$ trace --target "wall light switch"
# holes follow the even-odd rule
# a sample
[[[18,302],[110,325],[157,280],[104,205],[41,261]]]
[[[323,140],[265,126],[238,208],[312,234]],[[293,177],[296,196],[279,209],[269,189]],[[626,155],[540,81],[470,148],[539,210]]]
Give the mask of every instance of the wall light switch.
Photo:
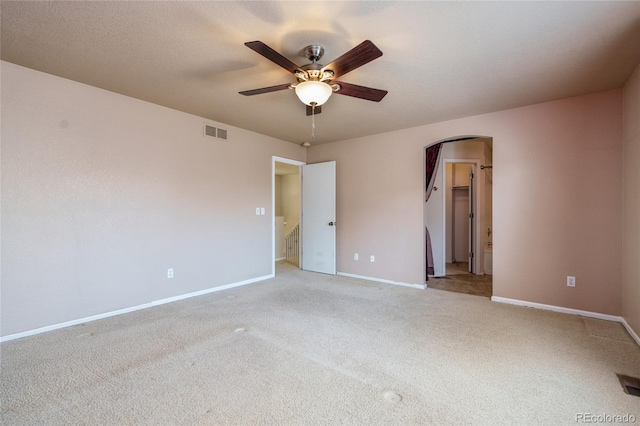
[[[258,206],[256,209],[256,215],[260,215],[260,209]]]
[[[370,257],[370,262],[375,262],[375,257],[376,256],[372,255]]]
[[[356,260],[356,262],[359,258],[359,257],[358,253],[354,253],[354,260]]]
[[[265,208],[261,208],[260,210],[260,214],[263,215],[265,215]]]

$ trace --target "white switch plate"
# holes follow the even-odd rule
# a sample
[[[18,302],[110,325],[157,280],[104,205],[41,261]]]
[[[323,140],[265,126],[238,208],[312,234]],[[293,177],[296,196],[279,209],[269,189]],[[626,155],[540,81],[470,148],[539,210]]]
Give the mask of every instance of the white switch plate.
[[[359,257],[358,253],[354,253],[354,260],[356,260],[356,262],[359,258]]]
[[[260,210],[260,214],[263,215],[265,215],[265,208],[261,208]]]
[[[372,255],[370,257],[370,262],[375,262],[375,257],[376,256]]]
[[[573,276],[567,276],[567,286],[571,287],[575,287],[576,283],[576,278]]]
[[[173,278],[174,276],[174,272],[173,268],[171,268],[167,270],[167,278]]]
[[[258,206],[256,209],[256,215],[260,215],[260,209]]]

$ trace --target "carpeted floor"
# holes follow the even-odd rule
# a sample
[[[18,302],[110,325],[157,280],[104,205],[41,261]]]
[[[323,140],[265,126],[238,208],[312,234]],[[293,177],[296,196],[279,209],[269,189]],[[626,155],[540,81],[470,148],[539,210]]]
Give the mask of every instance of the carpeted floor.
[[[171,425],[262,425],[330,425],[467,424],[490,425],[572,425],[583,415],[632,415],[640,423],[640,397],[624,394],[615,373],[640,377],[640,350],[620,324],[497,303],[482,298],[428,289],[422,290],[300,271],[282,262],[274,279],[1,344],[0,399],[2,425],[103,425],[138,424]]]

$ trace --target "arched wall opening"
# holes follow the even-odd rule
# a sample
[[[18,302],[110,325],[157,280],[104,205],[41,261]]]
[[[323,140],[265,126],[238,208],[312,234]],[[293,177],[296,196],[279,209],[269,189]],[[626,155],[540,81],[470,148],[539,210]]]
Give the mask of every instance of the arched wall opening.
[[[428,261],[426,252],[424,261],[425,281],[432,277],[444,277],[448,275],[447,270],[459,271],[462,266],[475,275],[492,274],[493,196],[492,192],[493,140],[492,136],[474,135],[462,135],[442,139],[425,146],[425,154],[428,148],[438,144],[442,144],[430,195],[427,190],[429,183],[424,178],[425,192],[424,213],[425,235],[425,247],[428,235],[431,239],[431,248],[433,255],[433,274],[427,272]],[[427,167],[425,155],[425,172]]]

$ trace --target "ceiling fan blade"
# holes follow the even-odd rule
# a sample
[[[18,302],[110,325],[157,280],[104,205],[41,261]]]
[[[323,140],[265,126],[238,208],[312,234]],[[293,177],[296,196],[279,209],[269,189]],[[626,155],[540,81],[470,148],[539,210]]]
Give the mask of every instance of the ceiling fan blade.
[[[334,81],[333,84],[338,84],[341,88],[334,93],[353,97],[376,102],[380,102],[385,96],[388,92],[385,90],[371,88],[337,81]]]
[[[383,54],[370,40],[366,40],[338,58],[324,67],[321,71],[332,70],[334,74],[333,78],[337,78],[379,57]]]
[[[306,105],[306,115],[308,116],[320,114],[322,111],[322,106],[316,106],[315,109],[315,113],[312,112],[312,107],[308,105]]]
[[[247,96],[251,96],[266,93],[282,90],[290,88],[291,84],[287,83],[288,84],[284,84],[273,86],[250,90],[238,92],[241,94]]]
[[[260,41],[245,42],[244,44],[248,47],[273,62],[292,73],[296,71],[302,71],[302,69],[298,66],[268,46],[264,43]]]

